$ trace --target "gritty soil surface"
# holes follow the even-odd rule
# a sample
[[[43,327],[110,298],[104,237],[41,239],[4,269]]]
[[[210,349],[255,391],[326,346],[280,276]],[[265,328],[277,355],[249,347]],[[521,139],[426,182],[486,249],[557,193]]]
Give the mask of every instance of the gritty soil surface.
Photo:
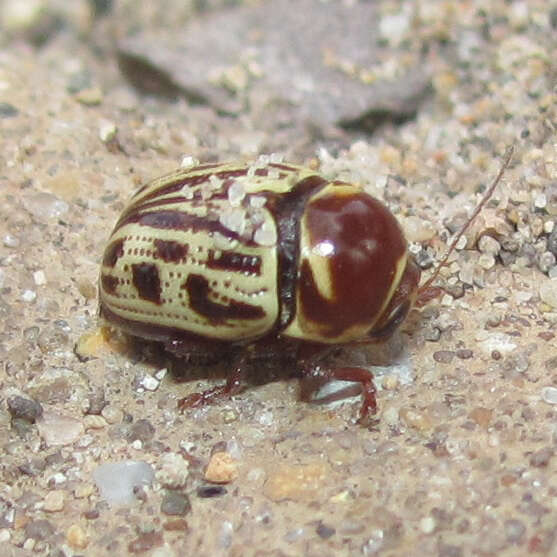
[[[5,0],[0,6],[0,532],[1,555],[297,556],[362,555],[463,557],[557,555],[557,179],[556,98],[557,4],[549,0],[321,2],[161,1],[153,9],[130,0],[57,2]],[[357,182],[382,199],[399,219],[425,278],[498,171],[506,148],[512,144],[515,153],[493,197],[462,240],[438,278],[445,294],[411,313],[399,334],[382,349],[381,367],[375,368],[379,411],[369,428],[356,424],[358,398],[322,405],[301,402],[292,370],[262,368],[244,392],[214,405],[178,412],[178,399],[221,382],[227,365],[192,368],[171,360],[156,346],[135,342],[97,324],[97,279],[101,255],[113,225],[135,187],[178,166],[185,155],[204,161],[247,159],[272,151],[292,161],[314,165],[326,176]],[[336,356],[363,365],[379,364],[377,346]],[[228,22],[243,42],[230,39],[230,53],[217,36]],[[186,36],[204,40],[189,66]],[[370,17],[369,35],[350,18]],[[279,17],[280,10],[297,11],[299,17]],[[304,51],[305,28],[312,48]],[[330,36],[323,32],[329,12]]]

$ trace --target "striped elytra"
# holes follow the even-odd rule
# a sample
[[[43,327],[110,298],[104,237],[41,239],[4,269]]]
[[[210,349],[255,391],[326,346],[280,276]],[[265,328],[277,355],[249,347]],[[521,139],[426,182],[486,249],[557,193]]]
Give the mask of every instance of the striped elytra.
[[[179,170],[141,187],[120,216],[106,246],[100,278],[100,312],[103,317],[132,334],[166,342],[201,339],[244,344],[271,337],[330,344],[346,343],[382,333],[393,319],[401,320],[408,309],[419,282],[419,271],[407,253],[406,241],[396,220],[384,205],[357,186],[338,181],[329,181],[309,169],[289,164],[265,161],[257,163],[206,164]]]

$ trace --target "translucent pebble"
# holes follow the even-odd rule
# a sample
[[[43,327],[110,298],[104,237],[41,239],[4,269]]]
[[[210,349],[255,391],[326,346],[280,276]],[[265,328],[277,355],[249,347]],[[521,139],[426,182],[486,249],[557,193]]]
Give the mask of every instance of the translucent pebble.
[[[3,243],[5,247],[15,248],[19,246],[19,239],[14,236],[10,234],[6,234],[3,239]]]
[[[33,273],[33,278],[36,285],[39,286],[46,284],[46,278],[45,274],[43,270],[38,270]]]
[[[557,388],[549,386],[548,387],[544,387],[541,391],[541,397],[546,403],[551,404],[557,404]]]
[[[232,206],[239,206],[244,198],[246,193],[244,188],[242,184],[238,181],[234,181],[228,189],[228,200]]]
[[[268,221],[265,221],[262,226],[258,228],[255,232],[254,236],[254,240],[257,244],[265,246],[271,246],[275,245],[277,241],[277,237],[276,230],[272,223]]]
[[[240,208],[235,208],[219,216],[219,221],[222,225],[230,230],[230,231],[235,232],[241,235],[244,233],[246,225],[246,213],[243,208],[239,207]]]
[[[180,166],[183,168],[188,168],[193,167],[199,165],[199,160],[191,156],[190,156],[185,155],[182,159]]]
[[[37,297],[37,295],[35,291],[31,290],[25,290],[22,295],[22,300],[26,302],[34,302]]]
[[[140,384],[145,390],[150,391],[156,391],[160,383],[156,378],[150,375],[146,375],[141,381]]]
[[[99,125],[99,137],[102,142],[108,142],[114,139],[116,135],[117,131],[117,127],[115,123],[111,121],[106,120],[102,120]]]
[[[547,203],[547,199],[545,195],[543,194],[537,194],[534,198],[534,206],[538,209],[543,209],[546,207]]]
[[[254,208],[261,208],[265,206],[266,202],[266,198],[262,196],[251,196],[249,202],[250,200],[250,206]]]
[[[145,462],[126,460],[128,461],[115,462],[103,464],[94,470],[93,475],[93,479],[99,490],[103,498],[113,505],[119,505],[132,503],[135,499],[134,492],[134,488],[140,486],[147,486],[151,484],[155,475],[151,466]]]
[[[65,201],[61,200],[51,193],[43,192],[37,192],[26,197],[23,202],[26,209],[34,216],[43,220],[46,218],[58,218],[68,212],[70,206]]]
[[[556,309],[557,307],[557,280],[553,279],[543,281],[539,288],[539,294],[542,301]]]

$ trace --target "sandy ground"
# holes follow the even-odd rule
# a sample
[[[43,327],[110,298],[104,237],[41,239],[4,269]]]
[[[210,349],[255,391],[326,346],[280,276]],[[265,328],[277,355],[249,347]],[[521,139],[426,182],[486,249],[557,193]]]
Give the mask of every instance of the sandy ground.
[[[382,61],[384,71],[400,60],[400,52],[420,53],[432,90],[414,117],[397,124],[387,121],[373,130],[283,126],[276,134],[247,108],[237,117],[219,115],[211,106],[140,92],[120,73],[114,51],[118,39],[138,30],[174,33],[200,16],[192,6],[220,11],[218,3],[163,2],[156,11],[131,2],[91,3],[4,2],[0,16],[0,342],[0,538],[3,555],[190,555],[327,556],[331,555],[440,556],[557,555],[557,226],[556,68],[557,4],[547,1],[427,2],[377,2],[382,41],[396,53]],[[296,162],[319,163],[324,174],[360,182],[389,205],[404,227],[413,253],[424,268],[442,255],[448,241],[498,171],[506,146],[515,145],[515,155],[495,194],[440,275],[448,293],[412,314],[390,346],[390,362],[377,370],[379,419],[370,429],[356,425],[358,399],[328,406],[299,402],[298,383],[283,369],[268,383],[264,376],[232,400],[180,414],[177,399],[221,381],[227,367],[183,370],[189,381],[178,382],[162,353],[97,328],[96,285],[100,258],[113,223],[136,186],[179,165],[184,154],[208,161],[251,157],[271,149]],[[378,363],[373,349],[340,356],[361,363]],[[356,66],[341,66],[353,79]],[[127,461],[123,469],[102,466]]]

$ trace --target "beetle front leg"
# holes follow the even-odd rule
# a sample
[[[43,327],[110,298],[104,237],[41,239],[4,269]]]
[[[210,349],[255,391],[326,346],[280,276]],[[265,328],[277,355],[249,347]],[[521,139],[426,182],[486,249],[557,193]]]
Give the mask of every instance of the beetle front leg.
[[[242,387],[242,384],[245,373],[246,359],[245,355],[241,355],[234,358],[232,371],[228,373],[225,384],[208,389],[202,392],[194,393],[183,398],[178,401],[178,407],[182,412],[187,408],[195,408],[210,404],[221,398],[228,398],[240,392]]]

